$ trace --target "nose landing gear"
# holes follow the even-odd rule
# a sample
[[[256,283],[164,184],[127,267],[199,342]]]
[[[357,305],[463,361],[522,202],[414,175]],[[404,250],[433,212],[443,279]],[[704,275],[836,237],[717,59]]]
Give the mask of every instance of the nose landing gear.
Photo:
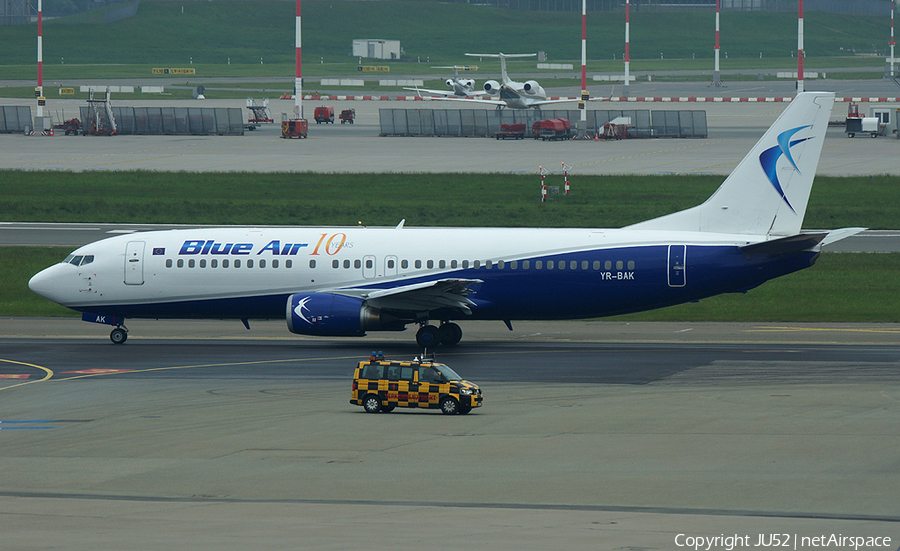
[[[124,326],[120,325],[113,329],[110,334],[110,339],[113,344],[123,344],[127,340],[128,330]]]

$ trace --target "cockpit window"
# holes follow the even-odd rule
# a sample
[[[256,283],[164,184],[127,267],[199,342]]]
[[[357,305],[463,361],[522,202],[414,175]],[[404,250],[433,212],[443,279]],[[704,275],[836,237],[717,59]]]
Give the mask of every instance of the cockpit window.
[[[90,263],[94,261],[94,255],[77,255],[71,254],[62,262],[71,264],[75,266],[83,266]]]

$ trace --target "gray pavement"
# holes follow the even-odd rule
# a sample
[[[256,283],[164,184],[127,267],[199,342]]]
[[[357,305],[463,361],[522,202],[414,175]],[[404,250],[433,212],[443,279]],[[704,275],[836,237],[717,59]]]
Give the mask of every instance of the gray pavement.
[[[282,140],[278,124],[267,125],[241,136],[123,136],[109,137],[0,135],[0,168],[31,170],[130,170],[290,172],[391,172],[538,173],[538,166],[557,167],[563,162],[573,167],[570,174],[714,174],[727,175],[787,105],[783,103],[599,103],[596,108],[706,110],[710,136],[705,139],[667,139],[547,142],[530,140],[505,141],[482,138],[417,138],[379,137],[379,108],[414,108],[459,109],[461,104],[444,101],[307,101],[303,104],[308,117],[314,107],[323,103],[334,104],[336,109],[356,108],[356,125],[310,125],[309,138],[301,140]],[[887,137],[875,139],[847,138],[840,127],[829,128],[817,173],[838,176],[900,173],[900,165],[895,158],[900,140]],[[137,106],[165,106],[245,107],[245,100],[184,100],[180,101],[136,100],[121,103]],[[81,101],[71,100],[56,102],[47,110],[58,111],[61,118],[75,116]],[[276,121],[293,109],[293,100],[270,100],[270,108]],[[831,119],[842,122],[846,115],[847,105],[837,103]],[[30,105],[30,100],[0,99],[0,105]]]
[[[349,367],[377,341],[394,349],[398,338],[327,340],[288,336],[282,323],[254,324],[250,336],[238,323],[134,321],[130,342],[120,347],[108,343],[103,327],[72,320],[0,319],[0,375],[30,374],[30,379],[0,379],[0,530],[3,550],[70,549],[372,549],[472,547],[547,550],[682,549],[687,537],[741,536],[741,543],[720,541],[703,549],[762,549],[760,535],[789,534],[791,548],[813,551],[810,538],[833,535],[891,538],[890,544],[857,548],[894,550],[900,539],[900,472],[896,468],[900,390],[894,376],[900,361],[900,332],[896,324],[627,324],[612,322],[517,323],[513,334],[497,323],[466,324],[467,342],[441,357],[455,366],[478,364],[491,375],[480,381],[486,405],[465,417],[406,411],[371,416],[349,403]],[[642,384],[520,382],[546,371],[577,371],[595,380],[616,369],[615,357],[646,363],[650,372],[673,364],[676,369]]]

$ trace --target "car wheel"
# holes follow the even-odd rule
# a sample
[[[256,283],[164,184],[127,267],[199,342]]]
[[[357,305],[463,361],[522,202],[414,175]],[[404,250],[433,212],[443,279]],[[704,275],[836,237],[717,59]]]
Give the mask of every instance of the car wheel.
[[[364,410],[368,413],[378,413],[381,409],[381,403],[379,398],[375,395],[370,394],[365,396],[363,400],[363,404]]]
[[[451,415],[455,414],[459,412],[459,406],[457,401],[453,398],[449,397],[446,397],[441,400],[440,404],[440,408],[443,414],[447,415]]]

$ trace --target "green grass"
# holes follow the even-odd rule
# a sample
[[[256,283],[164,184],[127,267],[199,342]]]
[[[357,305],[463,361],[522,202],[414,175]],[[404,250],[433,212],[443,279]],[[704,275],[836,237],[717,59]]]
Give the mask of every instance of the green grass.
[[[813,267],[773,280],[744,294],[730,294],[720,295],[694,303],[689,303],[653,311],[614,317],[607,319],[625,321],[704,321],[843,322],[895,323],[900,322],[897,275],[900,271],[900,254],[860,254],[823,254]]]
[[[481,174],[392,174],[232,173],[210,174],[139,171],[105,172],[25,171],[0,171],[0,221],[316,225],[396,225],[401,217],[411,226],[618,227],[699,204],[721,184],[722,176],[571,176],[577,194],[542,204],[536,200],[539,181],[537,175]],[[723,295],[692,304],[615,318],[629,320],[832,321],[900,322],[896,275],[900,270],[900,254],[825,254],[813,268],[780,278],[744,295]],[[843,178],[817,177],[804,226],[823,229],[851,226],[887,229],[897,227],[900,191],[893,176]],[[28,292],[27,281],[35,272],[64,258],[70,249],[0,247],[0,316],[57,316],[72,313]]]
[[[199,76],[234,76],[293,75],[295,5],[290,2],[142,2],[137,16],[110,24],[99,23],[99,11],[45,22],[43,48],[46,79],[95,77],[73,64],[108,64],[103,78],[120,78],[137,66],[143,76],[153,67],[197,67]],[[405,60],[421,60],[425,66],[466,62],[465,52],[546,52],[550,61],[580,60],[580,13],[518,11],[454,2],[384,0],[377,2],[309,2],[303,7],[304,74],[311,76],[337,63],[342,74],[358,60],[350,56],[352,40],[365,35],[400,40]],[[666,60],[686,60],[705,69],[713,55],[714,13],[708,10],[667,13],[635,12],[631,19],[631,56],[634,70],[672,69]],[[771,59],[790,67],[790,53],[796,51],[796,15],[792,13],[740,12],[726,11],[721,19],[723,70],[742,67],[769,66]],[[884,49],[889,35],[889,20],[884,17],[805,12],[805,51],[815,58],[837,58],[850,52],[869,53]],[[624,12],[590,13],[588,20],[588,57],[620,71],[624,36]],[[0,48],[5,78],[19,78],[11,66],[33,66],[28,76],[33,77],[37,25],[0,26]],[[398,72],[412,63],[391,63],[392,72]],[[868,58],[869,66],[880,66],[884,59]],[[523,66],[533,68],[533,60]]]
[[[539,181],[535,174],[326,174],[304,173],[175,173],[148,171],[84,172],[0,170],[0,221],[231,224],[265,224],[354,225],[360,220],[369,225],[394,225],[403,217],[409,225],[475,226],[619,227],[693,206],[707,199],[724,179],[716,175],[571,176],[575,194],[542,204],[537,201]],[[816,177],[804,225],[816,229],[861,226],[876,229],[893,229],[900,218],[900,188],[892,176],[848,177]],[[561,177],[550,175],[547,184],[552,185]],[[450,194],[435,190],[454,190]]]

